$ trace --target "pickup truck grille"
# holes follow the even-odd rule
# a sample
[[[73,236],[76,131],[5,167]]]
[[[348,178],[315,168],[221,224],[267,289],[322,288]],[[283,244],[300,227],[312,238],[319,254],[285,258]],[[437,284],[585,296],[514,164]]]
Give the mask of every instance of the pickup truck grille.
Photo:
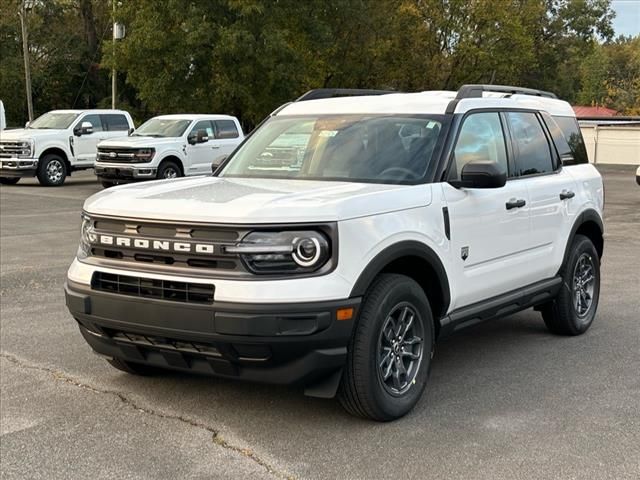
[[[85,261],[100,266],[110,266],[148,272],[208,276],[215,274],[226,276],[242,275],[247,273],[238,254],[226,252],[225,246],[235,245],[249,230],[220,226],[177,224],[135,220],[95,217],[93,221],[94,241],[91,245],[90,255]]]
[[[211,285],[195,283],[153,279],[100,272],[94,272],[92,279],[92,289],[102,291],[116,293],[124,295],[188,303],[212,304],[214,296],[214,287]]]
[[[123,163],[139,163],[142,161],[134,156],[140,149],[134,148],[106,147],[99,147],[97,154],[97,161],[100,162]]]
[[[0,141],[0,158],[14,158],[20,156],[27,156],[31,154],[30,145],[22,141],[8,141]]]

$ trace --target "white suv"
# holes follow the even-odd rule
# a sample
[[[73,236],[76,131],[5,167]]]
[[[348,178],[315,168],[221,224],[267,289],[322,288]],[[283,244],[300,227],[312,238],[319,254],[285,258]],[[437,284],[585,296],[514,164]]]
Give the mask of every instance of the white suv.
[[[96,158],[96,147],[99,141],[125,135],[135,127],[129,113],[119,110],[55,110],[46,113],[27,125],[25,129],[5,130],[0,132],[0,184],[16,184],[21,177],[36,176],[41,184],[47,186],[58,186],[63,184],[67,176],[74,171],[93,168]]]
[[[95,171],[104,186],[108,187],[118,183],[125,183],[136,180],[174,178],[184,176],[208,174],[241,143],[244,137],[239,121],[235,117],[224,115],[167,115],[151,118],[128,137],[102,142],[98,146],[98,157]]]
[[[66,302],[88,344],[118,369],[141,374],[167,368],[256,381],[302,384],[310,396],[338,397],[350,413],[378,420],[389,420],[404,415],[416,404],[426,385],[436,340],[478,322],[535,307],[552,333],[577,336],[587,330],[596,316],[600,285],[600,261],[603,251],[603,181],[589,161],[572,107],[549,93],[513,87],[468,85],[455,92],[392,93],[371,91],[315,90],[275,111],[212,176],[124,187],[99,193],[85,201],[80,248],[67,276]]]

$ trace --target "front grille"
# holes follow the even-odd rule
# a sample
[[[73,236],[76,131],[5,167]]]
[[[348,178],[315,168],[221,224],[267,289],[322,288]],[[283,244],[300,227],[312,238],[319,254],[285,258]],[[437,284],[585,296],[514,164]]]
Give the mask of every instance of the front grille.
[[[93,223],[96,241],[91,245],[91,256],[88,261],[99,266],[123,267],[153,273],[162,273],[171,272],[176,274],[205,275],[212,273],[226,274],[232,276],[246,273],[239,255],[226,252],[225,248],[238,242],[249,231],[228,226],[204,225],[179,225],[148,221],[96,217]],[[115,240],[109,245],[101,241],[104,235],[114,238],[123,237],[128,238],[128,243],[120,243]],[[186,251],[177,251],[172,247],[176,242],[189,244],[193,247]],[[148,242],[149,248],[135,248],[134,241]],[[197,250],[195,245],[205,246],[205,250]],[[152,247],[170,246],[169,249]]]
[[[136,297],[158,299],[185,303],[212,304],[214,296],[214,287],[211,285],[170,280],[154,279],[101,272],[94,272],[92,279],[92,289],[107,292]]]
[[[10,158],[20,156],[29,156],[31,152],[29,145],[22,141],[2,141],[0,144],[0,158]]]
[[[145,161],[135,157],[135,155],[140,150],[136,148],[103,147],[98,149],[97,156],[97,162],[131,163],[140,163]]]

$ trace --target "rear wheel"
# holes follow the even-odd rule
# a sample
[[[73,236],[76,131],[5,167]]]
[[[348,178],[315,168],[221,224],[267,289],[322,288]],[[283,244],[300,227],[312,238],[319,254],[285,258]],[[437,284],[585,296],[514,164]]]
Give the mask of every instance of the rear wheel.
[[[56,154],[46,154],[39,162],[37,176],[40,183],[45,186],[59,186],[63,184],[66,178],[67,174],[64,158]]]
[[[117,358],[107,360],[108,363],[115,368],[126,373],[134,375],[147,376],[159,373],[161,369],[154,367],[146,365],[130,362]]]
[[[18,183],[20,179],[20,177],[0,177],[0,184],[7,185],[14,185]]]
[[[599,257],[595,247],[588,237],[581,235],[576,235],[571,247],[570,253],[566,263],[562,268],[560,273],[563,280],[563,284],[556,298],[541,308],[543,319],[548,329],[554,333],[564,335],[579,335],[587,331],[594,320],[599,300],[600,284],[600,266]]]
[[[157,179],[169,179],[181,177],[182,175],[181,171],[179,167],[175,162],[171,161],[165,161],[159,166],[157,173]]]
[[[427,382],[433,349],[433,318],[427,297],[421,287],[409,277],[395,274],[383,274],[376,279],[365,296],[357,324],[348,348],[348,357],[339,392],[339,399],[344,408],[351,414],[379,421],[389,421],[403,416],[413,408],[421,396]]]

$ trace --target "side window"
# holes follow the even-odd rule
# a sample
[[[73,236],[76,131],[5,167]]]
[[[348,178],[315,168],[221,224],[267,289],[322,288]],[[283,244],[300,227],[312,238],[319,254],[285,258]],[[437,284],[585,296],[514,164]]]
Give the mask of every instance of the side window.
[[[214,122],[216,129],[216,138],[221,139],[239,138],[239,133],[236,126],[235,122],[231,120],[215,120]]]
[[[500,165],[504,172],[508,172],[508,165],[505,138],[498,112],[484,112],[469,115],[464,121],[460,131],[454,152],[454,162],[450,175],[450,179],[460,179],[462,169],[467,163],[477,160],[494,162]]]
[[[589,162],[583,137],[577,120],[573,117],[568,117],[554,116],[553,118],[564,135],[572,154],[573,159],[563,158],[563,165],[571,165],[587,163]]]
[[[128,131],[130,127],[128,122],[125,116],[121,114],[101,114],[103,124],[105,125],[107,131]]]
[[[214,138],[214,134],[213,127],[211,121],[207,120],[200,120],[195,124],[191,131],[191,135],[195,135],[198,130],[205,130],[209,139],[213,139]]]
[[[93,132],[99,132],[103,131],[102,123],[99,115],[95,114],[90,114],[84,116],[77,125],[80,126],[82,123],[87,122],[91,123],[93,127]]]
[[[516,170],[520,176],[552,172],[554,169],[549,143],[536,114],[527,112],[508,112],[507,116],[516,148]]]

